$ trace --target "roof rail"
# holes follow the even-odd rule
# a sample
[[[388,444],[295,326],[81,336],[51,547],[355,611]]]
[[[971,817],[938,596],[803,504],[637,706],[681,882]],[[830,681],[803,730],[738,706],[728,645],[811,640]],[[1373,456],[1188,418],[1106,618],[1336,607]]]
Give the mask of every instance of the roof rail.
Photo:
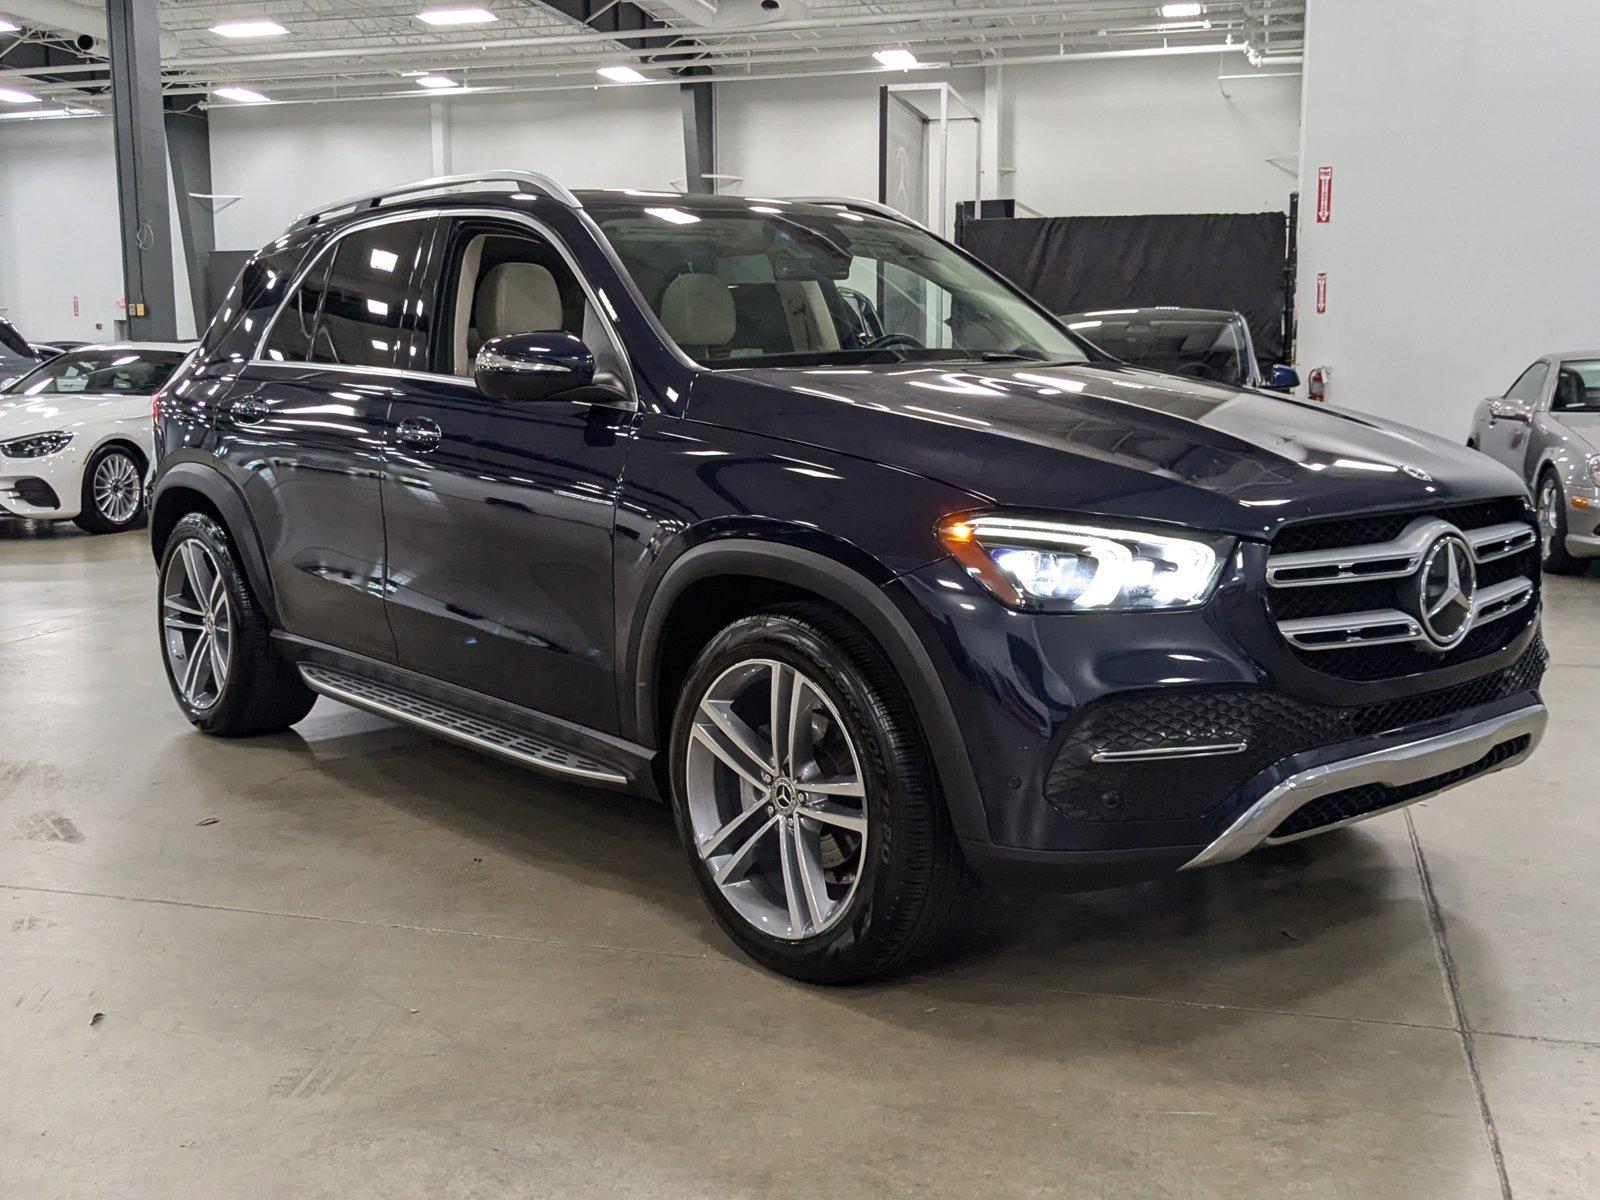
[[[290,229],[298,229],[316,224],[334,216],[380,208],[387,203],[476,190],[485,184],[506,183],[515,185],[518,192],[547,196],[573,209],[582,209],[582,204],[574,194],[558,181],[544,174],[516,171],[496,171],[435,177],[351,197],[303,212],[292,224]]]
[[[809,195],[785,197],[794,202],[831,205],[868,212],[926,229],[924,225],[900,211],[886,204],[861,198],[840,196]]]

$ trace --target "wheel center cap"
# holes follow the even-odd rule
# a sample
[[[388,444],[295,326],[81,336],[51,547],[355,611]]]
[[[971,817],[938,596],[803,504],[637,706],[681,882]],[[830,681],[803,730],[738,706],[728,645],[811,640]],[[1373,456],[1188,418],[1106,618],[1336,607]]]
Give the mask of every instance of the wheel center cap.
[[[786,777],[778,777],[773,786],[772,798],[774,806],[781,812],[786,813],[793,811],[798,805],[798,792],[794,781]]]
[[[208,634],[215,634],[216,626],[215,618],[209,614],[203,618],[203,623],[204,631]]]

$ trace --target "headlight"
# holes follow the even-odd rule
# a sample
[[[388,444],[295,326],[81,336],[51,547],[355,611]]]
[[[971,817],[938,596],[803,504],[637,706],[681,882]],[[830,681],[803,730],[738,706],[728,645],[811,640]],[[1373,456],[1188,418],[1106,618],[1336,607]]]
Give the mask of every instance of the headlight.
[[[1588,473],[1591,481],[1598,487],[1600,487],[1600,454],[1590,456],[1588,463]]]
[[[53,431],[14,439],[0,443],[0,455],[12,458],[38,458],[56,453],[63,449],[71,442],[73,434],[62,431]]]
[[[967,571],[1008,607],[1019,609],[1060,612],[1158,610],[1192,607],[1206,602],[1214,591],[1234,539],[1223,537],[1187,537],[1063,521],[992,514],[954,517],[940,523],[939,539]]]

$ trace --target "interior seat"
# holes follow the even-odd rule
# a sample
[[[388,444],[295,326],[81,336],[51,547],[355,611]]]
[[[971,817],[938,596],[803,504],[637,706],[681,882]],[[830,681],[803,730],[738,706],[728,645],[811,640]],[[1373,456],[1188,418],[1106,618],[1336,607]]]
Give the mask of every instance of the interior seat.
[[[473,311],[474,320],[468,345],[468,371],[471,359],[484,342],[499,336],[563,329],[564,308],[559,288],[551,271],[542,265],[526,262],[504,262],[485,272],[477,287]]]
[[[731,288],[725,281],[713,275],[690,273],[677,276],[665,289],[660,308],[660,318],[669,336],[688,353],[725,346],[733,338],[737,322],[736,308]]]

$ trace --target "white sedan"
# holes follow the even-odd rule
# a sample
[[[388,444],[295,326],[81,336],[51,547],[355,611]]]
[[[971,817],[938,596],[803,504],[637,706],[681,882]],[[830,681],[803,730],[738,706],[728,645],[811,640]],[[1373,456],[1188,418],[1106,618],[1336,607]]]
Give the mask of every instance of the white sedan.
[[[175,343],[118,343],[77,348],[37,367],[0,394],[0,513],[38,520],[72,520],[91,533],[117,532],[137,525],[145,513],[144,481],[153,455],[152,398],[193,347]]]

